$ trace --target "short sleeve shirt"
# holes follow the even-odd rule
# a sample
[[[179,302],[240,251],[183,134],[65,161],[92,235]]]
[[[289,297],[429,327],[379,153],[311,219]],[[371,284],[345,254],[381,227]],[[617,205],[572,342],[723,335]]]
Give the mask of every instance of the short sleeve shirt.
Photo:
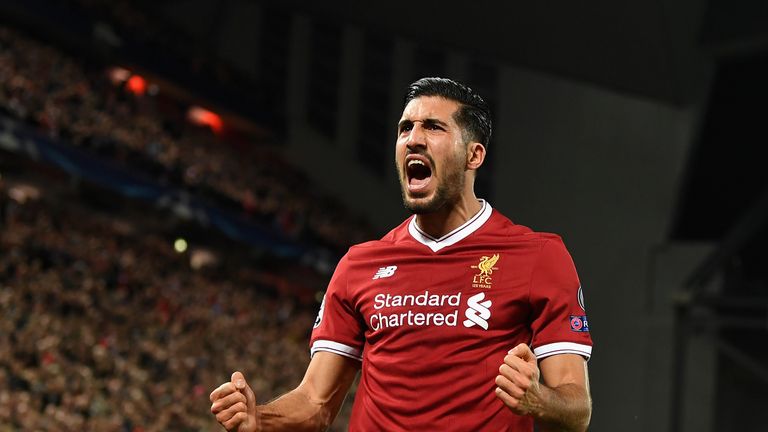
[[[592,346],[581,287],[573,262],[560,237],[554,234],[538,233],[512,222],[483,201],[481,211],[459,228],[439,239],[433,238],[420,230],[413,216],[381,239],[352,247],[339,263],[326,292],[311,338],[311,352],[326,351],[362,361],[362,374],[350,422],[350,431],[440,430],[445,431],[533,431],[532,418],[514,415],[495,395],[495,378],[508,350],[520,343],[529,344],[538,358],[567,353],[590,358]]]

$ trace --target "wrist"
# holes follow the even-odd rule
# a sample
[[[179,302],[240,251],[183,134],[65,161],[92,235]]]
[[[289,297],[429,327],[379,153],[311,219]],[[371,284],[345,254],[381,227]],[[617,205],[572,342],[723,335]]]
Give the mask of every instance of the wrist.
[[[536,407],[532,415],[541,427],[542,432],[556,431],[561,432],[585,432],[591,416],[591,403],[588,396],[584,397],[578,387],[568,384],[554,388],[541,384],[539,389]]]
[[[254,426],[253,432],[260,432],[264,430],[263,420],[264,416],[264,405],[257,405],[254,411],[254,422],[255,428]]]
[[[548,407],[552,405],[552,400],[557,396],[553,390],[542,384],[537,384],[535,390],[531,393],[531,397],[529,399],[529,407],[530,415],[537,420],[546,420],[549,412]]]

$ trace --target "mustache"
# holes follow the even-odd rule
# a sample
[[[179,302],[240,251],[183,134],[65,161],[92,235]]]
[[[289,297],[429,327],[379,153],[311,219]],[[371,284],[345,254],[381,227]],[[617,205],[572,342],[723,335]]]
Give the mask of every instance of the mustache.
[[[410,155],[420,155],[425,157],[429,162],[431,167],[435,168],[435,164],[433,159],[431,155],[425,150],[421,148],[418,148],[415,150],[409,148],[409,149],[406,150],[406,157]]]

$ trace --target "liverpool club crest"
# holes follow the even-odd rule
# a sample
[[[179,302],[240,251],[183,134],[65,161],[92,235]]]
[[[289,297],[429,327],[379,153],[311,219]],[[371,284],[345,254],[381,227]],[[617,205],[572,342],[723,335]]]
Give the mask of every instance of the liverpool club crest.
[[[499,259],[499,254],[495,254],[491,256],[483,256],[481,257],[478,265],[471,266],[471,268],[480,270],[473,277],[472,288],[484,288],[488,289],[491,288],[492,282],[492,273],[499,268],[495,266]]]

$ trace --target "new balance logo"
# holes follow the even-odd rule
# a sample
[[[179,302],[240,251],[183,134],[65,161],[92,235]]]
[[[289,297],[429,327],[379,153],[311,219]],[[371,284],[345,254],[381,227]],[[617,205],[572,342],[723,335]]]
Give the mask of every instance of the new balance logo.
[[[378,269],[378,270],[373,277],[372,280],[383,278],[387,278],[393,276],[396,270],[397,270],[397,266],[390,266],[386,267],[383,267]]]
[[[467,299],[467,303],[468,307],[465,312],[466,319],[463,323],[465,327],[472,327],[476,324],[486,330],[488,329],[488,323],[487,321],[491,316],[490,308],[492,304],[491,300],[482,301],[485,299],[485,293],[481,292]]]

